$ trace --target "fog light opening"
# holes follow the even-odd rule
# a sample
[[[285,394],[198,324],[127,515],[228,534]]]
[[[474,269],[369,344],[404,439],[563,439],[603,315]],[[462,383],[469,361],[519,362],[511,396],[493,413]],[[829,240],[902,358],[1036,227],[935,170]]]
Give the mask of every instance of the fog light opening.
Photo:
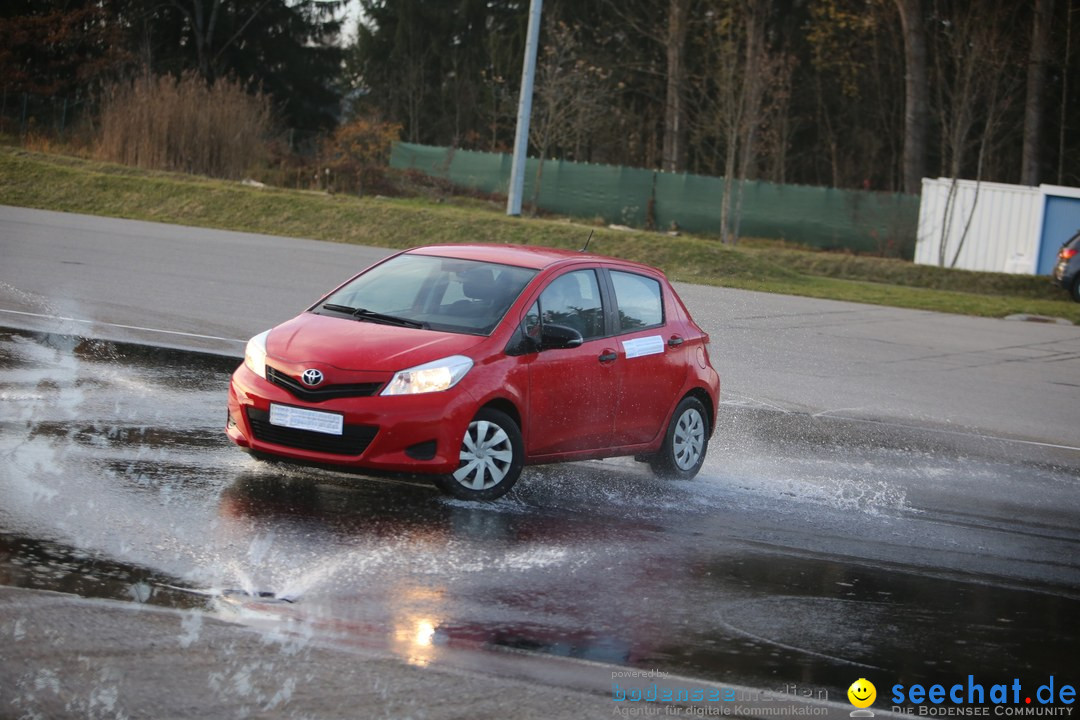
[[[437,442],[433,440],[418,443],[408,447],[405,451],[405,454],[412,459],[419,460],[431,460],[435,458],[437,450]]]

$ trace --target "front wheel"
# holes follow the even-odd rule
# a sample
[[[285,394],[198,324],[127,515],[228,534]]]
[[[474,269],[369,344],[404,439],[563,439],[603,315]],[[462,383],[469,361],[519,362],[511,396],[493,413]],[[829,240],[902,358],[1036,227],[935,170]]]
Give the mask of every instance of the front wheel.
[[[440,478],[436,483],[444,492],[458,498],[472,500],[491,500],[502,496],[512,488],[521,474],[524,454],[521,432],[516,423],[504,413],[490,408],[480,410],[467,429],[459,452],[460,464],[458,469],[449,475]]]
[[[687,480],[695,477],[704,462],[709,434],[709,427],[705,407],[696,397],[686,397],[678,405],[667,430],[663,444],[659,452],[648,460],[653,472],[659,476]]]

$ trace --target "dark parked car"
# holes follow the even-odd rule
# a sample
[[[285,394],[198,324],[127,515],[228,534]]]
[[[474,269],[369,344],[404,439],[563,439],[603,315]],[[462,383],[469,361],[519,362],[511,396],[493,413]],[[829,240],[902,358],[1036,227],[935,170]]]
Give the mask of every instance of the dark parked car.
[[[1068,291],[1074,301],[1080,302],[1080,230],[1061,247],[1058,256],[1058,260],[1052,275],[1054,282]]]

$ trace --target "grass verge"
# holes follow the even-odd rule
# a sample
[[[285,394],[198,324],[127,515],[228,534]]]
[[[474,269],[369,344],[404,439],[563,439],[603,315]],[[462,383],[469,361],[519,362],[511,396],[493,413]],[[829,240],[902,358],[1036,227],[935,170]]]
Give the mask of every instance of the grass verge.
[[[708,238],[613,230],[563,220],[507,218],[496,205],[469,199],[459,204],[422,199],[360,198],[272,188],[259,188],[179,174],[145,171],[64,156],[41,154],[3,146],[0,150],[0,204],[397,248],[434,243],[495,242],[578,248],[594,230],[591,251],[644,262],[663,268],[673,279],[705,284],[909,308],[994,317],[1020,313],[1058,317],[1080,324],[1080,306],[1043,278],[962,271],[914,265],[906,261],[808,251],[766,241],[747,241],[732,249]]]

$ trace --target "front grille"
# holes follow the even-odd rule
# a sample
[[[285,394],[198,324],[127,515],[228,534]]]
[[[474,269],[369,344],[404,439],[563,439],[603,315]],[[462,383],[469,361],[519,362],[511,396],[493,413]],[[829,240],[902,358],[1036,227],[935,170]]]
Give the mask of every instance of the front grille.
[[[315,388],[310,388],[283,372],[267,364],[266,369],[266,379],[273,384],[286,390],[296,397],[306,402],[316,403],[337,398],[360,397],[367,397],[376,394],[381,387],[383,383],[361,383],[328,385]]]
[[[269,423],[269,412],[249,407],[247,411],[247,416],[256,440],[303,450],[346,456],[358,456],[364,452],[378,432],[378,426],[345,425],[341,436],[277,426]]]

